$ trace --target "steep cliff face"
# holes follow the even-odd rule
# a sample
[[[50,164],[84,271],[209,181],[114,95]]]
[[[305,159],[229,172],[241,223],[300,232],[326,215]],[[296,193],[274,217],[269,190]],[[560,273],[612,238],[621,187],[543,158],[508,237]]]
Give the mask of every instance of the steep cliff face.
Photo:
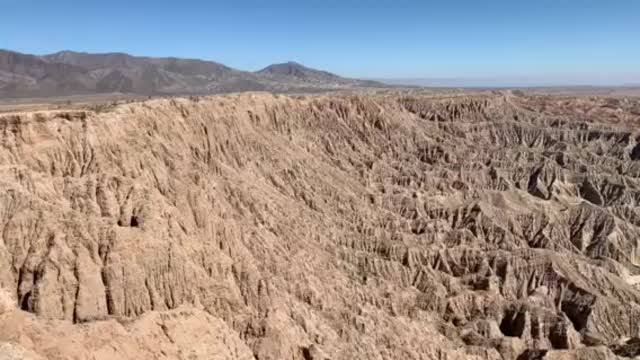
[[[611,112],[604,123],[586,115],[604,111],[596,100],[579,100],[594,111],[568,111],[570,105],[506,94],[434,99],[417,95],[353,97],[292,97],[247,93],[235,96],[156,100],[119,106],[107,112],[65,111],[0,115],[0,289],[0,351],[20,357],[63,359],[73,358],[308,359],[589,359],[633,355],[640,325],[639,257],[640,221],[640,154],[639,135],[628,126],[639,120],[633,105]]]

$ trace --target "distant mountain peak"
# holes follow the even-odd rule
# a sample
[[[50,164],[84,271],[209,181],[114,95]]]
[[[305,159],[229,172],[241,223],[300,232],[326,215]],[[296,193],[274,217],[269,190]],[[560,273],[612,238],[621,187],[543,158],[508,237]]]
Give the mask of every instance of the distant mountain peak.
[[[212,61],[171,57],[141,57],[119,52],[105,53],[90,53],[65,50],[43,56],[31,55],[5,50],[0,53],[0,97],[38,97],[93,94],[117,92],[144,95],[177,95],[248,91],[292,91],[345,89],[357,87],[381,87],[383,84],[351,79],[347,79],[331,73],[310,68],[293,61],[271,65],[257,72],[240,71]]]
[[[340,78],[339,76],[326,71],[319,70],[308,67],[296,62],[292,61],[288,61],[288,62],[272,64],[257,72],[257,73],[262,74],[281,75],[298,77],[302,78],[312,76],[320,76],[329,77]]]

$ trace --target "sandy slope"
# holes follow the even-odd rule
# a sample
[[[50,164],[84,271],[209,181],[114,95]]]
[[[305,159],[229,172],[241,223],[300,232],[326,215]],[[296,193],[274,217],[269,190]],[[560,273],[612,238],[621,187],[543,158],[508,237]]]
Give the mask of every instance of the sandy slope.
[[[184,99],[165,99],[122,105],[98,114],[85,110],[0,114],[0,219],[2,239],[0,246],[0,358],[117,359],[594,359],[633,354],[640,323],[640,293],[635,286],[638,270],[640,145],[633,124],[638,122],[634,102],[624,101],[605,107],[595,99],[565,100],[504,94],[434,99],[415,95],[329,96],[293,97],[256,94]]]

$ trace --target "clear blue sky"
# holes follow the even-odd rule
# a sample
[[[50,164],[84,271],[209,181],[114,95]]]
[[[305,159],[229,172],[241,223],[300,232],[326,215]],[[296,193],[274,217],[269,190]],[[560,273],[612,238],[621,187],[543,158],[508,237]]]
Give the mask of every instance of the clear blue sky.
[[[640,0],[535,0],[527,1],[485,0],[414,1],[404,0],[322,0],[207,1],[201,0],[163,1],[138,1],[0,0],[0,47],[28,53],[43,54],[65,49],[93,52],[126,52],[138,55],[191,57],[218,61],[243,70],[256,70],[271,63],[291,60],[349,76],[375,78],[445,78],[557,80],[561,82],[640,82]]]

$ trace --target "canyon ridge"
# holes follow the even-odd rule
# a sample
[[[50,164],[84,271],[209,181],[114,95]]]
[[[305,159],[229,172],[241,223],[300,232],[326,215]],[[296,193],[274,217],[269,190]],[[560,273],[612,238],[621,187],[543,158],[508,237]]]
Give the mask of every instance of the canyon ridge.
[[[640,99],[628,97],[547,96],[515,91],[480,91],[471,94],[416,91],[385,91],[363,94],[278,95],[263,93],[156,99],[97,107],[0,112],[0,232],[0,359],[450,359],[613,359],[640,356]],[[252,75],[276,83],[281,77],[298,76],[296,66],[280,65]],[[55,65],[38,58],[43,67],[60,66],[72,72],[89,64]],[[109,74],[104,86],[135,84]],[[304,81],[325,82],[328,75],[321,72]]]

